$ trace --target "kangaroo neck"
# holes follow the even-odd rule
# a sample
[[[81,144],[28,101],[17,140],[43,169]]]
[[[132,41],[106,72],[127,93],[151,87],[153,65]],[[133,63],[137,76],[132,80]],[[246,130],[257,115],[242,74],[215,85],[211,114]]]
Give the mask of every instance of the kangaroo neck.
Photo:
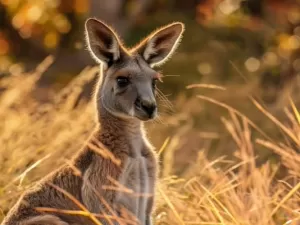
[[[112,132],[112,134],[116,134],[120,135],[120,133],[124,135],[125,135],[129,132],[131,134],[138,134],[141,132],[142,128],[142,122],[136,118],[129,118],[117,117],[119,116],[113,114],[106,109],[102,106],[101,106],[97,108],[100,109],[99,116],[99,121],[101,129]]]
[[[99,132],[100,136],[100,140],[106,137],[110,137],[109,140],[114,140],[118,143],[123,143],[121,144],[125,146],[117,146],[119,147],[123,147],[127,146],[130,151],[130,155],[135,155],[139,154],[140,150],[143,145],[144,139],[144,135],[143,122],[135,118],[127,118],[119,117],[113,114],[106,109],[102,104],[98,106],[99,115],[98,115],[100,126]],[[99,141],[104,141],[103,139]]]

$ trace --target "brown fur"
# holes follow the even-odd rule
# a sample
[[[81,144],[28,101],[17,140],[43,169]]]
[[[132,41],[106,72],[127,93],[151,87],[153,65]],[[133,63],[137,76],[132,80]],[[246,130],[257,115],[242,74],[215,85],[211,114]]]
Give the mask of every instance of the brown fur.
[[[59,212],[49,212],[41,211],[41,207],[60,210],[82,210],[66,193],[72,196],[91,213],[102,214],[111,214],[111,210],[107,207],[106,202],[112,210],[114,214],[121,217],[122,209],[129,212],[140,220],[140,224],[151,224],[150,216],[153,208],[155,183],[157,179],[157,157],[146,137],[142,120],[147,120],[153,116],[156,111],[152,111],[149,115],[135,105],[138,98],[145,104],[155,104],[154,91],[151,87],[156,72],[148,65],[159,64],[171,54],[177,44],[183,30],[183,25],[179,23],[172,24],[157,31],[131,52],[123,47],[113,30],[101,22],[91,18],[86,25],[89,48],[94,58],[102,64],[104,68],[95,95],[97,107],[99,125],[84,148],[74,158],[71,165],[65,165],[42,180],[33,188],[25,193],[11,210],[1,225],[64,225],[95,224],[91,218],[78,215],[71,215]],[[96,146],[100,148],[99,143],[111,152],[121,163],[120,165],[98,153],[92,146]],[[120,76],[130,76],[131,84],[126,89],[116,86],[116,78]],[[135,193],[132,194],[111,189],[114,180]],[[114,220],[98,219],[103,224],[127,224]],[[74,174],[74,166],[80,171],[82,176]]]

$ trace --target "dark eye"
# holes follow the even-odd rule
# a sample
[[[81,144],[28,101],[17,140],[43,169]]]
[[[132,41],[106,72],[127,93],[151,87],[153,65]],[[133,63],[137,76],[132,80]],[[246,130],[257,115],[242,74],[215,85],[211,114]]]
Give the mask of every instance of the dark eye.
[[[152,82],[152,86],[155,90],[156,87],[157,79],[153,79]]]
[[[126,77],[117,77],[117,83],[119,87],[126,87],[129,83],[129,79]]]

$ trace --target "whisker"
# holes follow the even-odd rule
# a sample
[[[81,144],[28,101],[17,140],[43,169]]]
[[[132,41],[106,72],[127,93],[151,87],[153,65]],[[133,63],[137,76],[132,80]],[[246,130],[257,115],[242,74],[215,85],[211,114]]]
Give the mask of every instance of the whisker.
[[[182,75],[165,75],[162,77],[180,77]]]
[[[175,110],[174,109],[170,109],[169,105],[168,105],[164,102],[160,102],[159,105],[159,111],[161,112],[165,112],[170,114],[170,115],[175,113]]]
[[[167,98],[162,91],[157,88],[156,88],[158,96],[162,97],[160,98],[164,100],[165,100],[168,105],[169,108],[173,111],[174,108],[173,105]]]
[[[168,116],[166,117],[174,116],[174,113],[169,111],[164,111],[166,112],[162,111],[160,112],[160,116]]]
[[[157,117],[158,118],[156,118],[152,121],[157,124],[162,124],[161,120]]]

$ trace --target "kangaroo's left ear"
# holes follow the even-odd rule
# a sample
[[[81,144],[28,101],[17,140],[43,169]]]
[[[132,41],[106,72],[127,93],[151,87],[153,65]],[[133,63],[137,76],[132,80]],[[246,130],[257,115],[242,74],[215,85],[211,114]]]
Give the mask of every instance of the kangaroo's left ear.
[[[158,66],[164,63],[172,54],[176,49],[182,37],[184,30],[184,24],[179,22],[175,22],[159,29],[151,34],[147,37],[137,46],[132,50],[139,53],[150,66]]]

